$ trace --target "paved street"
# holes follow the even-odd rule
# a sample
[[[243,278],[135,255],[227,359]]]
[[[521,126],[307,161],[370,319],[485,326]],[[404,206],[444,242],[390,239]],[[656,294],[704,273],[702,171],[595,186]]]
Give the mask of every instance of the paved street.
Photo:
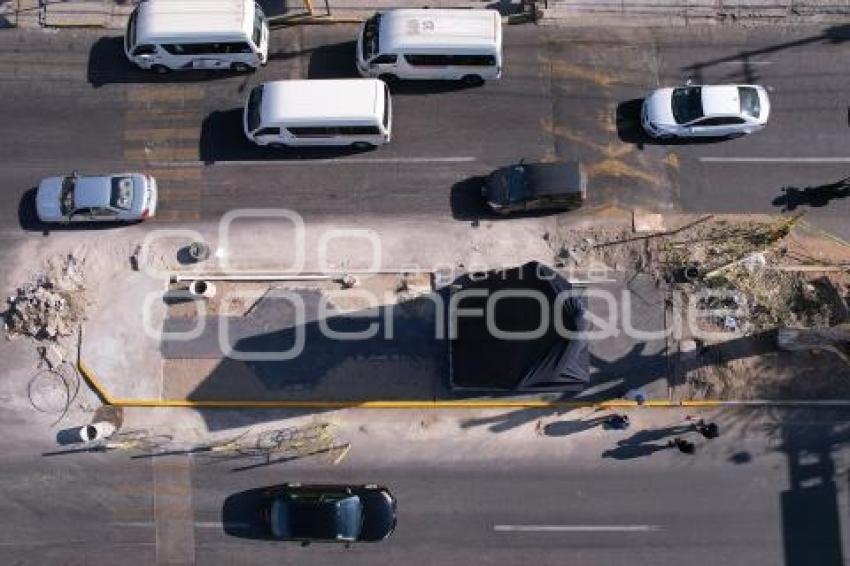
[[[273,30],[270,64],[251,76],[179,75],[161,78],[132,69],[122,56],[121,38],[102,31],[0,31],[0,180],[0,287],[4,292],[20,282],[11,275],[47,241],[113,243],[110,230],[43,232],[32,211],[33,186],[43,177],[68,172],[142,170],[160,179],[161,201],[156,221],[119,230],[136,235],[158,228],[208,227],[234,207],[292,208],[312,224],[345,222],[425,231],[439,248],[459,238],[445,224],[468,224],[482,214],[468,180],[517,159],[581,159],[590,173],[590,212],[612,205],[670,212],[806,213],[813,225],[850,240],[850,200],[813,201],[804,190],[846,178],[850,157],[847,149],[850,31],[846,27],[634,29],[505,28],[505,79],[471,90],[449,85],[411,85],[395,88],[393,143],[373,151],[264,151],[250,146],[241,133],[239,112],[250,87],[270,79],[352,77],[353,25]],[[7,518],[0,533],[4,564],[256,564],[282,560],[301,563],[424,564],[732,565],[830,566],[847,563],[842,544],[847,538],[846,415],[781,415],[779,429],[755,420],[737,436],[724,436],[692,458],[661,447],[670,434],[614,433],[579,442],[569,431],[553,442],[578,443],[568,460],[546,454],[531,463],[489,437],[502,459],[485,465],[452,453],[430,462],[381,467],[379,452],[353,457],[337,468],[307,460],[239,470],[240,464],[187,456],[131,458],[125,453],[42,456],[50,424],[39,421],[38,440],[30,447],[18,438],[0,440],[0,514]],[[285,546],[252,539],[240,498],[225,498],[256,486],[293,481],[380,481],[399,496],[399,531],[386,543],[355,548]],[[774,110],[766,131],[733,141],[658,145],[637,131],[638,100],[651,88],[687,80],[759,82],[770,89]],[[32,417],[20,387],[4,384],[2,400],[18,403],[0,421],[13,428]],[[538,241],[552,217],[494,223],[493,232],[519,226]],[[574,217],[567,213],[556,220],[568,226]]]
[[[566,461],[543,454],[526,462],[503,457],[499,464],[483,464],[459,454],[438,456],[432,464],[417,462],[404,466],[375,464],[355,446],[350,458],[337,467],[314,460],[251,466],[249,460],[216,458],[212,455],[135,457],[125,453],[36,456],[2,463],[0,512],[15,519],[0,534],[6,564],[71,564],[153,563],[258,564],[281,560],[323,565],[334,559],[353,564],[390,563],[414,557],[421,564],[516,563],[603,565],[623,563],[677,565],[685,555],[694,566],[720,563],[762,565],[844,564],[843,540],[847,540],[848,493],[843,479],[848,461],[846,430],[829,422],[842,416],[829,413],[776,413],[767,421],[742,412],[722,415],[723,437],[709,444],[701,442],[694,457],[661,448],[674,430],[649,424],[664,421],[659,413],[638,418],[640,430],[571,435],[554,420],[547,443],[574,443],[578,449]],[[256,539],[260,534],[247,490],[284,481],[383,483],[391,488],[399,500],[398,530],[385,542],[346,548],[318,544],[308,548]],[[728,428],[739,418],[748,428]]]
[[[238,77],[173,76],[164,80],[129,68],[120,49],[120,39],[92,31],[48,33],[7,30],[0,37],[3,169],[7,197],[0,205],[0,232],[19,234],[19,201],[40,177],[74,168],[86,171],[142,167],[162,180],[161,221],[179,223],[212,220],[236,206],[290,206],[309,218],[340,216],[399,220],[409,216],[468,217],[471,204],[462,181],[519,158],[579,158],[589,165],[591,203],[701,212],[781,212],[782,187],[807,188],[842,179],[849,159],[843,143],[847,128],[847,104],[839,94],[849,83],[842,63],[850,52],[845,28],[637,30],[613,30],[601,39],[595,30],[519,27],[506,29],[506,78],[475,90],[428,84],[397,88],[393,140],[392,144],[365,154],[316,150],[264,151],[247,145],[239,124],[240,109],[248,87],[275,78],[352,76],[353,25],[279,30],[273,33],[271,63],[256,74]],[[751,81],[766,84],[774,101],[771,121],[765,132],[733,141],[658,146],[636,132],[636,100],[655,85],[680,82],[690,78],[699,81]],[[847,237],[847,201],[835,201],[814,208],[798,201],[785,208],[803,211],[823,226]]]

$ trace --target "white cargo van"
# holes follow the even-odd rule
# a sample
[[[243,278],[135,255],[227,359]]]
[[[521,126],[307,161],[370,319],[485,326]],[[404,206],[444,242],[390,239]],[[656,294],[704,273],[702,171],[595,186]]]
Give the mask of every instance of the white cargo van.
[[[254,0],[142,0],[130,16],[125,35],[125,52],[130,61],[142,68],[161,73],[182,69],[226,69],[238,71],[252,70],[267,62],[269,30],[264,13]]]
[[[471,84],[478,84],[485,80],[499,79],[502,69],[502,34],[500,14],[496,10],[474,9],[397,9],[377,13],[363,24],[357,42],[356,56],[358,70],[362,76],[377,77],[388,82],[398,79],[437,79],[462,80]]]
[[[261,146],[351,146],[366,148],[388,143],[391,135],[391,102],[388,88],[384,82],[376,79],[336,79],[332,80],[287,80],[267,82],[256,87],[251,91],[245,105],[243,119],[244,130],[248,139]]]

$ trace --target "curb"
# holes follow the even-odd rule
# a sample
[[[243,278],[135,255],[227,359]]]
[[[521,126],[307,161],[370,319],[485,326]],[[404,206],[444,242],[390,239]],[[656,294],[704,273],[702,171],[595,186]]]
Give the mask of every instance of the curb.
[[[681,401],[649,400],[639,405],[636,401],[618,400],[596,402],[586,401],[493,400],[466,400],[426,401],[385,400],[367,401],[307,401],[219,400],[188,400],[124,399],[112,398],[102,386],[90,368],[78,356],[77,367],[87,384],[105,405],[126,408],[197,408],[220,409],[345,409],[349,408],[368,409],[573,409],[583,408],[604,409],[628,409],[647,408],[670,409],[678,408],[707,409],[726,407],[748,407],[755,408],[778,407],[827,407],[850,408],[850,400],[794,400],[784,401],[762,400],[685,400]]]

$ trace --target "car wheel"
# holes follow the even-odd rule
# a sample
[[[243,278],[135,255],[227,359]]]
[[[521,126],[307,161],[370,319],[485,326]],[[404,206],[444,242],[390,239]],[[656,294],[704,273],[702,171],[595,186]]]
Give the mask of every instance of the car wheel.
[[[363,141],[353,142],[352,147],[357,150],[370,150],[376,147],[374,144],[367,142]]]
[[[168,74],[171,70],[171,69],[163,65],[155,64],[150,67],[150,68],[154,73],[162,75]]]
[[[236,62],[231,65],[231,70],[238,73],[244,73],[249,72],[255,70],[254,68],[247,64],[243,62]]]
[[[466,75],[462,77],[462,81],[465,85],[472,86],[478,86],[483,85],[484,81],[481,76],[469,74],[471,75]]]
[[[398,78],[395,74],[386,73],[378,76],[378,78],[389,85],[389,84],[393,84],[397,82]]]

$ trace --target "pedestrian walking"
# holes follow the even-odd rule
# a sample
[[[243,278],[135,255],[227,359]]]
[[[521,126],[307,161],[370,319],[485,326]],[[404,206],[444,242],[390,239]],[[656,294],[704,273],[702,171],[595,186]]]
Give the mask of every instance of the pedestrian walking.
[[[612,429],[623,430],[627,429],[630,425],[630,420],[627,414],[614,414],[609,417],[606,421],[607,427]]]
[[[695,425],[696,430],[704,437],[707,439],[713,439],[719,437],[719,429],[717,424],[713,422],[706,423],[702,418]]]

